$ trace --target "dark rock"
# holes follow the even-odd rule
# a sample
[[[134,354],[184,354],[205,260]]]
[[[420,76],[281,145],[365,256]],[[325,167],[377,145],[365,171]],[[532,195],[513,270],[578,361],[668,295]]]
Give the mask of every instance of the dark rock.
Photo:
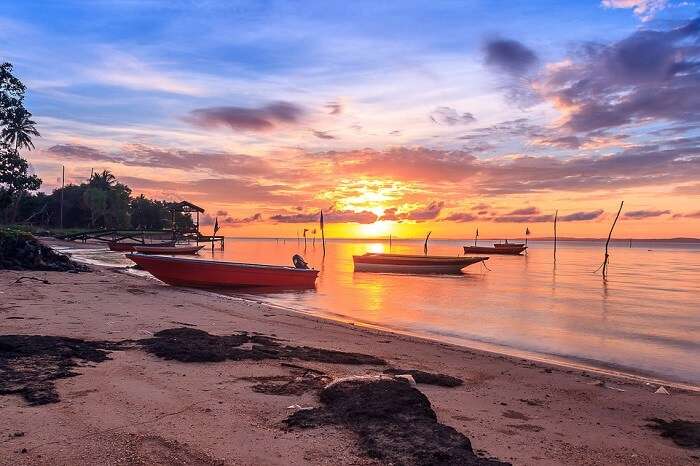
[[[320,399],[324,406],[308,410],[297,411],[284,421],[289,428],[309,428],[331,424],[346,427],[358,434],[360,445],[369,457],[377,459],[386,464],[405,465],[504,465],[500,461],[478,457],[474,452],[469,439],[453,428],[439,423],[429,401],[425,395],[405,382],[386,378],[348,378],[331,384],[321,391]]]
[[[449,387],[456,387],[464,384],[461,379],[452,376],[436,373],[432,373],[420,370],[410,369],[389,368],[389,369],[384,370],[384,373],[393,375],[406,374],[411,375],[417,384],[425,384]]]

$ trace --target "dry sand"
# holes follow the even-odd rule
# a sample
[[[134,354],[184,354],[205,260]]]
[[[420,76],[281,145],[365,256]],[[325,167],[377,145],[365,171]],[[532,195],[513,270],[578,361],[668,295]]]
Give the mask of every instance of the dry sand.
[[[418,388],[428,397],[441,422],[470,437],[474,451],[515,464],[641,464],[668,465],[699,464],[700,450],[682,448],[647,427],[647,418],[700,420],[700,394],[670,388],[671,395],[654,394],[655,387],[637,382],[508,357],[321,319],[256,303],[193,290],[175,288],[117,270],[95,267],[90,273],[26,272],[0,271],[0,334],[52,335],[94,340],[135,340],[147,338],[159,330],[184,326],[223,336],[243,330],[275,336],[291,344],[374,355],[387,360],[392,366],[447,374],[464,379],[465,385],[451,388],[420,384]],[[375,464],[358,445],[356,434],[337,426],[305,430],[285,430],[283,425],[292,405],[319,406],[317,395],[313,391],[300,395],[273,395],[253,392],[251,377],[289,375],[293,369],[276,360],[187,363],[165,360],[138,349],[113,351],[106,362],[83,364],[75,370],[81,375],[55,380],[60,402],[31,407],[20,395],[0,396],[0,465],[161,464],[291,465],[302,464]],[[331,364],[305,361],[298,363],[335,377],[380,372],[381,366]],[[21,276],[48,280],[48,284],[28,279],[12,284]]]

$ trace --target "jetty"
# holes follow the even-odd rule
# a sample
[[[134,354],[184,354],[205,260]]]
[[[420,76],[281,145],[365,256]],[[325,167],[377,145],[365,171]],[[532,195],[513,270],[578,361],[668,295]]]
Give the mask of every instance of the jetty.
[[[120,228],[108,229],[104,228],[84,231],[63,235],[57,235],[58,239],[70,241],[80,241],[84,243],[88,241],[108,242],[113,243],[126,242],[142,244],[146,244],[147,240],[170,240],[176,242],[199,243],[211,243],[212,250],[218,242],[220,249],[224,249],[225,239],[223,235],[205,235],[200,232],[200,214],[206,212],[203,208],[187,201],[183,201],[170,204],[169,209],[171,228],[157,229],[126,229]],[[189,215],[192,219],[193,227],[178,227],[175,220],[177,214]]]

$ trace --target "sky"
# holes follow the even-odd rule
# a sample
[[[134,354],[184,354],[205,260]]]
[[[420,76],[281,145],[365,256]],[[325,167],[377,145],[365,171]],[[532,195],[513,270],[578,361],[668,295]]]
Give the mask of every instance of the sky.
[[[605,237],[621,201],[626,201],[616,235],[631,237],[700,237],[700,2],[668,0],[503,1],[499,0],[420,1],[157,1],[153,0],[41,1],[0,1],[0,60],[13,63],[16,75],[28,85],[27,105],[42,132],[34,151],[25,153],[47,193],[60,185],[61,164],[66,166],[67,182],[80,183],[94,171],[110,170],[135,193],[166,200],[188,200],[207,209],[202,222],[210,225],[217,216],[226,236],[294,237],[300,230],[317,228],[319,212],[323,209],[328,237],[403,237],[470,238],[478,227],[481,237],[522,237],[527,227],[534,237],[551,236],[553,215],[558,212],[559,236]]]

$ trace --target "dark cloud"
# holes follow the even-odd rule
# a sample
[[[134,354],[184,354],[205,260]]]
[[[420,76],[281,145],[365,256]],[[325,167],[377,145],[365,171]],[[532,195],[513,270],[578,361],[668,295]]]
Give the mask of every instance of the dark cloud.
[[[550,67],[541,79],[537,87],[547,99],[569,115],[564,127],[574,132],[585,132],[635,123],[661,120],[685,124],[700,121],[700,48],[697,44],[700,39],[700,19],[695,19],[681,27],[667,31],[639,30],[626,38],[610,44],[585,44],[576,51],[570,62]]]
[[[438,107],[430,113],[429,117],[432,122],[440,125],[453,126],[473,123],[477,120],[472,114],[467,112],[461,113],[457,112],[454,108],[446,107]]]
[[[332,115],[340,115],[343,111],[343,107],[341,103],[337,102],[333,101],[335,102],[329,102],[324,106],[329,110],[329,114]]]
[[[662,216],[663,215],[670,214],[670,210],[639,210],[633,211],[626,212],[623,216],[630,219],[642,219]]]
[[[538,62],[537,54],[532,50],[517,40],[503,39],[496,39],[488,41],[484,46],[485,58],[486,64],[512,75],[523,75],[533,68]]]
[[[532,215],[539,214],[539,209],[535,207],[526,207],[528,208],[523,208],[514,210],[508,213],[507,215]]]
[[[542,214],[538,208],[526,208],[517,210],[501,216],[495,216],[492,220],[498,223],[532,223],[551,222],[555,219],[553,214]],[[585,211],[558,216],[557,219],[560,222],[568,222],[592,220],[599,218],[603,214],[603,210],[598,210],[585,212]]]
[[[217,216],[228,216],[228,212],[224,210],[218,210],[216,213]]]
[[[338,139],[337,137],[330,134],[326,131],[311,130],[313,135],[318,138],[320,139],[324,139],[329,140]]]
[[[262,107],[251,108],[231,106],[211,107],[192,110],[185,119],[193,125],[205,128],[227,127],[233,130],[262,131],[272,130],[281,124],[293,124],[298,123],[305,113],[301,107],[288,102],[275,102]]]
[[[443,219],[444,221],[463,222],[470,222],[474,221],[478,219],[478,217],[472,214],[468,213],[457,212],[449,215]]]
[[[593,220],[598,218],[605,212],[601,209],[593,211],[585,212],[577,212],[570,214],[561,216],[556,219],[559,221],[567,222],[574,221],[580,221]]]
[[[240,218],[236,218],[229,216],[223,219],[223,223],[235,227],[240,226],[246,224],[259,222],[263,221],[263,217],[261,213],[257,213],[251,216]]]
[[[246,155],[217,152],[197,152],[175,149],[166,149],[138,144],[129,144],[125,145],[115,152],[107,152],[86,146],[70,144],[53,145],[44,152],[51,156],[58,157],[64,160],[75,160],[116,163],[131,166],[180,169],[189,171],[194,170],[206,170],[217,174],[228,175],[257,175],[268,174],[272,172],[271,166],[263,159]]]
[[[384,213],[378,220],[386,220],[399,221],[410,220],[419,222],[436,219],[440,214],[444,206],[444,202],[434,201],[425,206],[411,210],[399,212],[397,208],[391,208],[385,209]]]
[[[324,223],[349,223],[370,224],[376,222],[378,219],[377,215],[369,211],[361,211],[357,212],[348,210],[331,210],[324,213]],[[309,213],[277,214],[270,217],[270,220],[280,223],[314,223],[320,221],[320,212]]]

